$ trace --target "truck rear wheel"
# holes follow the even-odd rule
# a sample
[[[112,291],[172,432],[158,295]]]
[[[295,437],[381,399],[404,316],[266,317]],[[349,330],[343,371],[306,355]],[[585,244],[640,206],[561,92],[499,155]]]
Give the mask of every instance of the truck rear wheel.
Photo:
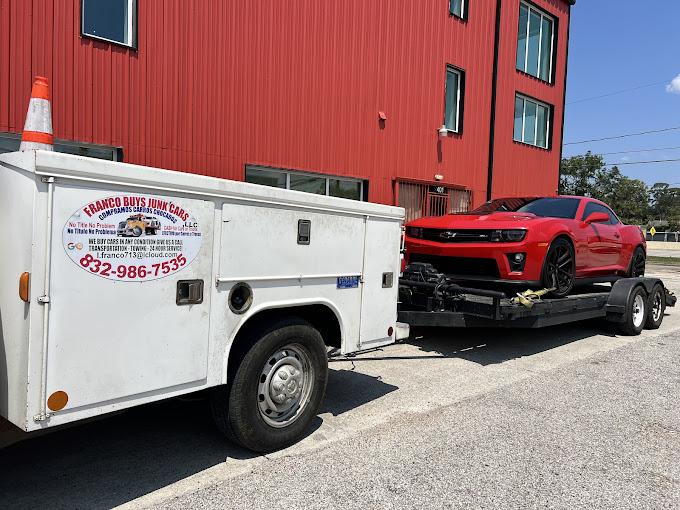
[[[218,426],[227,436],[244,447],[259,452],[268,452],[283,448],[300,439],[306,432],[316,416],[325,392],[328,375],[327,351],[320,333],[307,322],[300,319],[289,319],[275,324],[253,335],[254,343],[242,358],[229,384],[215,388],[212,393],[211,400],[213,415]]]
[[[648,311],[648,298],[643,286],[637,286],[632,292],[626,305],[626,311],[624,321],[619,324],[619,329],[622,334],[629,336],[639,335],[646,323]]]

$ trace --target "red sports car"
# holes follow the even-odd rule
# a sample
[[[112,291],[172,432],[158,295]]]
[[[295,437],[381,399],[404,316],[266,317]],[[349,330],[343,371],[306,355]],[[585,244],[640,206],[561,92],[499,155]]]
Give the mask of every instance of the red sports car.
[[[545,197],[506,198],[493,200],[470,212],[418,219],[407,224],[405,241],[407,262],[427,262],[451,279],[519,283],[527,286],[554,288],[552,295],[557,298],[567,295],[575,283],[613,280],[617,277],[644,276],[646,253],[646,243],[641,228],[623,225],[610,208],[600,201],[584,197],[560,196]]]

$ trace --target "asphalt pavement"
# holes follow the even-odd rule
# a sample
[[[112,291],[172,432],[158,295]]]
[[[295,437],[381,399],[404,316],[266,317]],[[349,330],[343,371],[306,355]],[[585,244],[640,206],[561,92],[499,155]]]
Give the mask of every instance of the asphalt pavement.
[[[540,330],[415,330],[408,342],[350,358],[331,358],[328,390],[321,411],[307,437],[287,449],[265,456],[252,454],[229,443],[213,426],[204,399],[176,400],[140,407],[119,415],[17,443],[0,452],[0,499],[3,508],[233,508],[343,508],[358,506],[372,508],[680,508],[680,310],[669,309],[661,329],[632,337],[620,337],[607,322],[595,321]],[[671,290],[680,291],[678,268],[650,267],[648,272],[660,275]]]

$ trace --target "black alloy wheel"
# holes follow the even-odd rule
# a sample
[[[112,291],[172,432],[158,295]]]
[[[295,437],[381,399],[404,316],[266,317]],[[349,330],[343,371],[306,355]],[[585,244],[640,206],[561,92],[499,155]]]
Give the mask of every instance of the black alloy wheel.
[[[546,255],[543,272],[542,283],[545,288],[553,288],[549,296],[560,298],[568,295],[572,289],[575,278],[575,258],[574,251],[570,243],[566,239],[558,238],[552,242]]]
[[[642,277],[645,273],[646,257],[644,249],[639,245],[635,250],[632,256],[629,268],[626,277]]]

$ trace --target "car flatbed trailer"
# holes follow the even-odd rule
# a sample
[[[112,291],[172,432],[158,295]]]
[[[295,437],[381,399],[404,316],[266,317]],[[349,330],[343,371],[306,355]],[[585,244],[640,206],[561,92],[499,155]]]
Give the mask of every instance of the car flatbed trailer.
[[[611,288],[590,286],[580,293],[561,298],[542,298],[535,295],[522,299],[509,297],[503,292],[492,290],[465,287],[450,282],[430,264],[415,263],[407,267],[399,281],[398,320],[411,326],[436,327],[537,328],[570,323],[597,318],[603,318],[618,325],[620,332],[627,335],[639,334],[642,329],[657,329],[663,320],[666,306],[675,306],[676,296],[667,290],[660,279],[643,277],[619,279],[612,283]]]

